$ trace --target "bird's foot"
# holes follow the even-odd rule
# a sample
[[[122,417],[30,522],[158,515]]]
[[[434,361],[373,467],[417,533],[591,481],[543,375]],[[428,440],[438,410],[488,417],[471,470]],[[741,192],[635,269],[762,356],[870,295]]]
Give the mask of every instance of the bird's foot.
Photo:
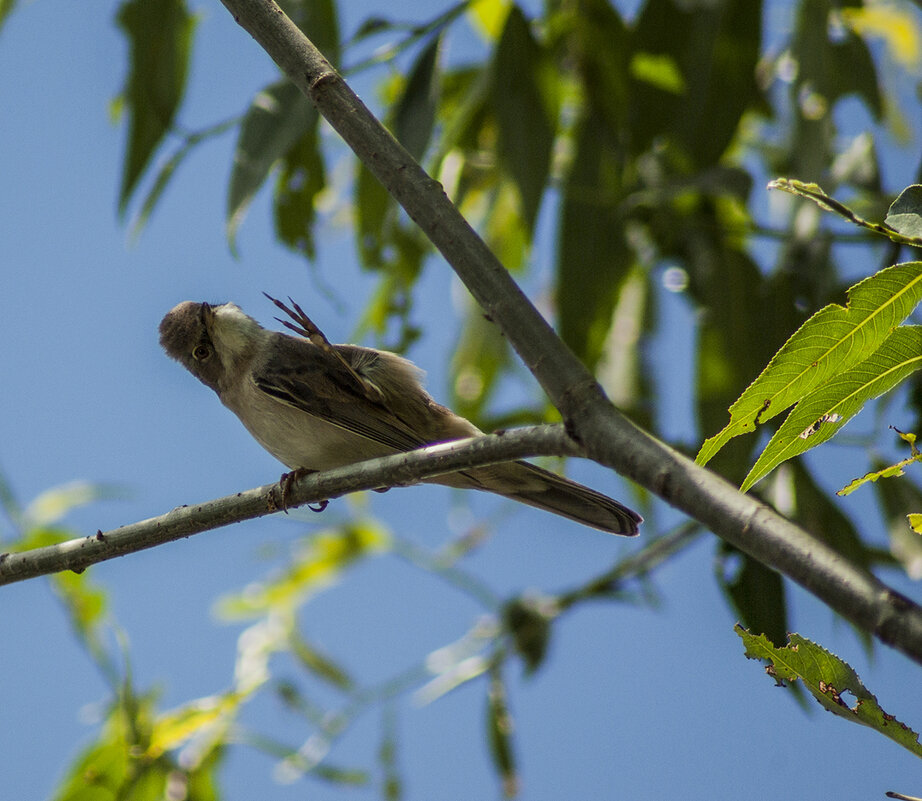
[[[290,501],[290,496],[294,483],[298,480],[316,471],[304,468],[299,468],[292,471],[282,474],[279,483],[281,498],[280,508],[287,514]],[[329,504],[329,500],[323,500],[314,505],[308,504],[308,508],[315,512],[322,512]]]

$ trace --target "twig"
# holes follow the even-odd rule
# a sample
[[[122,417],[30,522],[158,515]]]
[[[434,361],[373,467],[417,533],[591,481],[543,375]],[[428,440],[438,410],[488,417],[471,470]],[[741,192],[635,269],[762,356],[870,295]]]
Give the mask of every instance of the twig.
[[[338,497],[351,492],[409,484],[462,469],[540,455],[579,455],[579,448],[566,435],[561,425],[547,425],[434,445],[414,451],[376,459],[329,471],[314,473],[293,482],[288,497],[289,508]],[[0,585],[66,570],[79,572],[94,564],[237,522],[265,516],[281,510],[281,490],[278,482],[200,504],[179,507],[163,515],[90,536],[17,553],[0,553]]]

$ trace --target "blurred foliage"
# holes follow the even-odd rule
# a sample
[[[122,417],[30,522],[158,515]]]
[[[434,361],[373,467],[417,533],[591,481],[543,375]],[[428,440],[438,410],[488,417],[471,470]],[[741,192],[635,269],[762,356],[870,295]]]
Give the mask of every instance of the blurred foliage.
[[[334,0],[285,0],[284,9],[344,74],[380,77],[381,118],[438,180],[510,271],[545,298],[561,336],[629,415],[650,428],[663,423],[671,396],[689,396],[693,416],[676,444],[692,452],[709,436],[701,461],[740,484],[754,467],[757,438],[734,436],[762,424],[779,439],[747,483],[785,513],[863,567],[900,564],[914,578],[922,574],[922,551],[905,515],[922,513],[922,491],[893,465],[887,423],[910,429],[922,413],[922,383],[879,416],[863,440],[881,511],[879,526],[852,519],[825,486],[828,477],[782,448],[833,433],[849,416],[827,399],[783,429],[773,415],[829,389],[805,373],[793,388],[765,367],[820,363],[808,344],[836,324],[842,357],[821,366],[866,401],[886,388],[852,372],[865,356],[877,354],[874,382],[887,370],[908,373],[918,329],[899,324],[913,313],[918,262],[889,268],[922,232],[922,189],[886,184],[881,161],[909,160],[922,181],[922,137],[899,113],[914,102],[912,72],[920,64],[919,9],[909,4],[852,0],[644,0],[628,15],[617,0],[550,0],[541,6],[479,0],[434,8],[431,19],[408,23],[374,15],[344,34]],[[470,680],[484,684],[489,748],[505,793],[514,793],[518,780],[504,665],[517,658],[528,672],[540,669],[562,613],[594,599],[654,601],[646,575],[693,540],[689,529],[657,539],[649,519],[646,548],[577,588],[546,597],[499,599],[456,566],[480,536],[425,555],[369,522],[328,532],[291,555],[287,569],[219,605],[225,615],[248,620],[231,689],[161,713],[150,696],[136,696],[112,640],[104,593],[84,575],[54,578],[76,630],[110,680],[114,699],[99,740],[82,755],[62,789],[62,798],[163,797],[170,782],[182,782],[188,799],[218,797],[212,778],[229,734],[279,759],[284,771],[348,786],[370,782],[370,771],[332,765],[326,757],[335,739],[362,710],[412,689],[426,702]],[[332,184],[344,147],[324,136],[316,110],[280,76],[240,103],[240,116],[194,131],[179,125],[195,36],[208,36],[182,0],[124,0],[116,17],[128,43],[125,89],[113,105],[128,126],[119,208],[135,208],[138,229],[168,196],[169,181],[186,160],[230,128],[237,135],[225,212],[231,249],[252,199],[270,185],[278,240],[307,259],[318,257],[317,229],[348,210],[360,263],[379,278],[361,327],[400,350],[446,318],[425,319],[414,303],[415,286],[429,264],[432,247],[363,165],[355,164],[350,192]],[[485,616],[466,636],[378,688],[358,688],[348,669],[308,641],[299,622],[299,609],[351,565],[380,553],[398,554],[469,594],[485,606]],[[501,334],[466,300],[453,357],[452,404],[485,427],[554,418],[545,401],[531,396],[513,410],[496,408],[497,389],[519,370]],[[716,575],[728,602],[753,633],[749,652],[779,659],[790,616],[783,579],[731,549],[718,545]],[[236,728],[239,708],[256,691],[272,691],[311,732],[299,747]],[[93,496],[73,492],[42,501],[28,515],[4,502],[21,546],[65,537],[54,510]],[[651,379],[650,345],[694,341],[693,387],[664,386]],[[271,654],[287,654],[311,677],[341,696],[338,708],[320,707],[295,683],[275,681],[268,667]],[[400,796],[393,720],[387,719],[381,741],[382,795]],[[467,24],[480,36],[481,52],[468,60],[448,58],[452,37]],[[790,176],[798,195],[767,194],[760,188],[777,176]],[[663,311],[672,295],[680,298],[691,322],[673,320]],[[879,322],[856,321],[855,305],[867,297]],[[819,701],[831,696],[802,673]],[[816,202],[861,227],[846,228]],[[15,4],[0,0],[0,25]]]

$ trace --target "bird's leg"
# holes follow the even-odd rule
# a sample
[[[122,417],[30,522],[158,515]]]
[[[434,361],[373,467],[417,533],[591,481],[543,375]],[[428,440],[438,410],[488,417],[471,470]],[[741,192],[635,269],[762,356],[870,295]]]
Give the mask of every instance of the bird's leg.
[[[279,483],[281,494],[281,508],[287,515],[291,491],[294,483],[298,480],[316,471],[304,468],[299,468],[292,471],[282,474]],[[322,500],[315,505],[308,504],[308,508],[315,512],[321,512],[328,506],[329,500]]]

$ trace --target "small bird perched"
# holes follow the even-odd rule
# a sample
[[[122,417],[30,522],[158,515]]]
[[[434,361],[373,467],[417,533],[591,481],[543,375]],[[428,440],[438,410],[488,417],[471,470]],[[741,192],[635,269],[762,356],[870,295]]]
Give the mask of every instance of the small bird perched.
[[[160,341],[167,354],[217,393],[222,403],[232,411],[262,446],[289,468],[304,472],[321,471],[450,440],[483,435],[475,425],[434,401],[420,384],[421,372],[410,361],[389,352],[352,345],[331,345],[295,303],[296,312],[271,299],[299,324],[280,321],[305,338],[266,330],[233,303],[216,305],[186,301],[173,308],[160,322]],[[526,462],[518,461],[468,469],[429,480],[443,485],[489,491],[611,533],[633,536],[643,518],[631,509],[595,491]]]

